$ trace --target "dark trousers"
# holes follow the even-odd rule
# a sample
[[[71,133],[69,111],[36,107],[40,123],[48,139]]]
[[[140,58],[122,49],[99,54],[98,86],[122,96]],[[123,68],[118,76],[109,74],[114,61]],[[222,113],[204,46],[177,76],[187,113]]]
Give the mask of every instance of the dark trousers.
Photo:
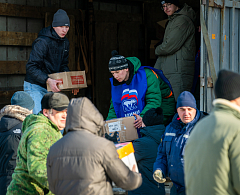
[[[175,185],[173,183],[173,187],[172,185],[170,192],[170,195],[186,195],[185,190],[180,192],[177,192],[177,189]]]

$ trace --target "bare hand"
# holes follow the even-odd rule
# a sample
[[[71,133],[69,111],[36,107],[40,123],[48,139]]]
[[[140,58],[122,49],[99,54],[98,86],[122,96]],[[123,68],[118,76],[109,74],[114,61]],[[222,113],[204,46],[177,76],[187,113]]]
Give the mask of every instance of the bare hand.
[[[136,165],[134,164],[132,168],[132,171],[135,172],[136,172]]]
[[[57,88],[57,84],[61,84],[63,82],[61,81],[56,80],[49,78],[48,77],[47,82],[53,93],[54,92],[59,92],[60,91],[58,87]]]
[[[138,116],[140,115],[134,114],[133,114],[136,118],[135,122],[134,123],[134,127],[137,128],[141,128],[142,126],[142,117]]]
[[[72,89],[72,93],[75,95],[77,95],[77,94],[79,91],[79,89]]]

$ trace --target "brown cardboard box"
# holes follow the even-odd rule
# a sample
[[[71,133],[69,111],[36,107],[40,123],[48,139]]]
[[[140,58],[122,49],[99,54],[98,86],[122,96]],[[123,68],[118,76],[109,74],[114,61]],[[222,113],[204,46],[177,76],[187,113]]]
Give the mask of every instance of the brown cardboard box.
[[[166,21],[167,23],[168,19],[164,20],[162,20],[158,22],[157,21],[156,28],[156,36],[159,40],[163,39],[165,31]]]
[[[165,29],[166,24],[168,20],[169,19],[164,19],[166,20],[162,20],[156,23],[158,24],[164,28]]]
[[[134,127],[134,123],[135,119],[134,116],[130,116],[132,117],[126,117],[115,119],[105,121],[105,129],[108,134],[112,136],[116,130],[118,133],[118,142],[124,142],[131,141],[137,139],[138,139],[137,129]]]
[[[60,90],[70,90],[75,89],[86,88],[87,86],[86,80],[85,71],[69,71],[71,72],[66,72],[56,73],[48,75],[49,77],[53,79],[62,81],[62,83],[57,85]],[[51,89],[47,83],[47,90],[50,91],[51,91]]]
[[[149,48],[150,54],[150,59],[156,59],[155,50],[154,44],[155,45],[161,40],[151,40],[150,49]]]

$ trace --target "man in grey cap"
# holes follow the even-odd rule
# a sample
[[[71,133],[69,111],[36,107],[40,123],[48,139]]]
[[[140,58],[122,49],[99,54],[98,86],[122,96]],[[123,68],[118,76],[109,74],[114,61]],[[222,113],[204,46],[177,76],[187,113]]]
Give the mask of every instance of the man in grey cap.
[[[69,40],[65,37],[69,31],[70,23],[69,17],[65,11],[60,8],[54,15],[52,25],[42,29],[39,33],[37,39],[33,42],[32,46],[32,50],[28,61],[26,65],[26,75],[24,83],[24,91],[30,94],[33,99],[35,103],[35,106],[32,113],[37,114],[41,109],[41,105],[40,103],[42,98],[47,92],[47,83],[53,92],[59,92],[57,85],[62,82],[55,80],[48,77],[49,74],[69,71],[68,65],[69,49]],[[77,95],[78,89],[73,90],[74,95]]]
[[[0,171],[0,190],[1,194],[6,194],[8,185],[9,185],[12,179],[12,174],[16,165],[17,153],[17,149],[21,138],[21,134],[22,124],[24,120],[28,115],[32,114],[32,110],[34,106],[34,102],[28,93],[23,91],[15,92],[11,99],[11,105],[7,105],[1,109],[0,114]]]
[[[49,150],[52,145],[62,137],[60,130],[64,129],[66,121],[67,113],[67,108],[69,103],[69,99],[65,94],[59,93],[52,93],[52,92],[44,95],[41,102],[42,110],[38,115],[33,114],[27,117],[24,121],[22,130],[23,134],[19,144],[17,155],[17,163],[16,167],[12,176],[12,181],[8,188],[7,194],[45,194],[49,193],[49,187],[47,177],[47,172],[46,161]]]

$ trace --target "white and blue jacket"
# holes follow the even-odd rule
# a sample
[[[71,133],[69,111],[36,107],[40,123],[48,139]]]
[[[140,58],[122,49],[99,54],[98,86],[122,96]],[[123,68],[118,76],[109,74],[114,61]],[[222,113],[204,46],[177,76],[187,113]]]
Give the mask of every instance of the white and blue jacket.
[[[172,181],[175,185],[178,193],[185,191],[184,176],[184,161],[183,157],[184,157],[185,146],[191,132],[196,123],[207,114],[197,110],[195,118],[191,122],[186,124],[182,123],[177,113],[172,122],[167,126],[164,134],[162,137],[162,141],[158,148],[158,152],[156,160],[154,164],[153,171],[160,169],[165,177],[168,176]]]

